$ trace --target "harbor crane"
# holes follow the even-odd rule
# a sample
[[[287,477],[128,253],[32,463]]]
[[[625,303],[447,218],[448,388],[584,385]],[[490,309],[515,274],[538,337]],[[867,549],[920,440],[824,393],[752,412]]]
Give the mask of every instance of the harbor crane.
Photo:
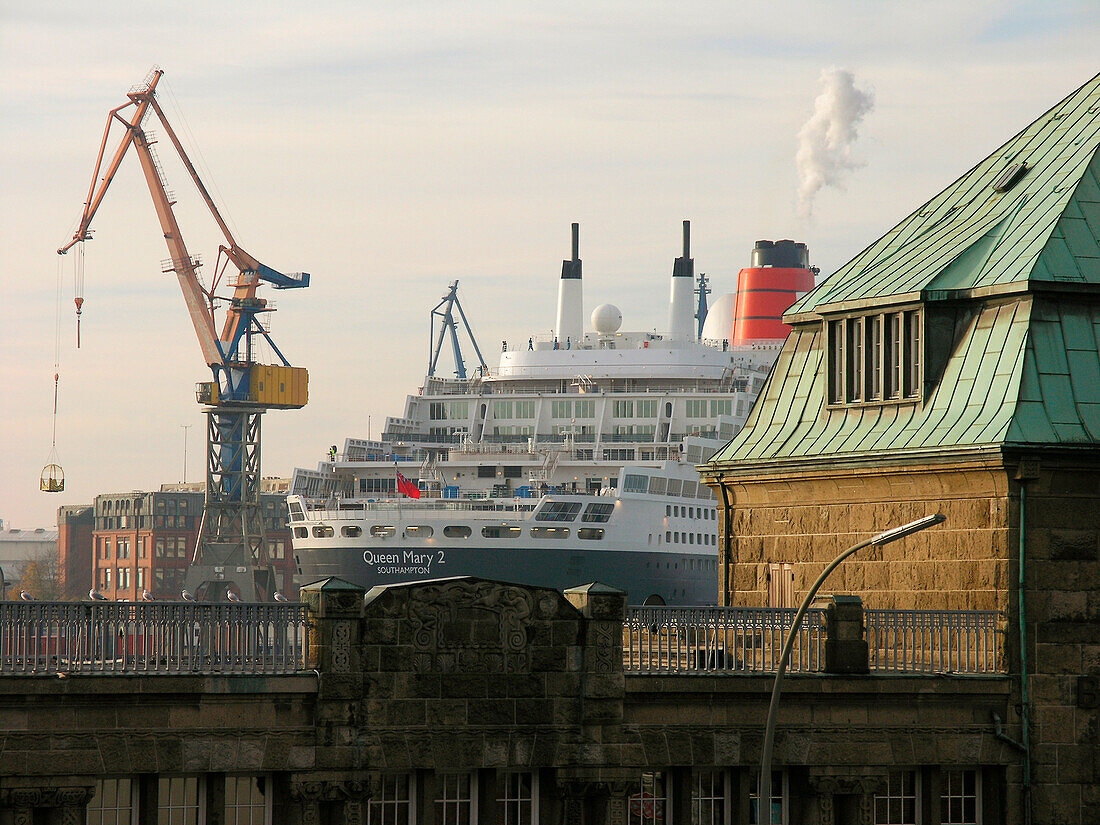
[[[238,245],[159,104],[155,92],[164,70],[157,68],[127,94],[128,102],[109,112],[81,219],[72,239],[57,251],[61,255],[92,237],[91,223],[127,151],[132,147],[138,156],[170,256],[162,265],[162,272],[176,274],[205,361],[214,380],[198,383],[195,394],[207,417],[206,492],[199,537],[183,587],[202,601],[222,601],[234,588],[244,602],[272,600],[278,588],[269,555],[261,503],[261,416],[268,409],[296,409],[305,406],[308,396],[308,370],[290,365],[258,318],[274,309],[256,293],[262,282],[282,290],[309,286],[308,273],[281,273],[259,262]],[[177,201],[169,190],[153,147],[156,141],[143,124],[151,108],[157,117],[223,235],[211,285],[205,289],[197,274],[202,262],[189,254],[172,208]],[[257,335],[265,339],[281,363],[270,365],[253,361],[253,343]],[[105,170],[104,159],[112,126],[120,122],[125,132]],[[215,294],[230,263],[238,270],[236,278],[225,278],[231,295]],[[225,313],[219,336],[214,316],[223,308]],[[135,108],[128,120],[120,113],[131,106]]]

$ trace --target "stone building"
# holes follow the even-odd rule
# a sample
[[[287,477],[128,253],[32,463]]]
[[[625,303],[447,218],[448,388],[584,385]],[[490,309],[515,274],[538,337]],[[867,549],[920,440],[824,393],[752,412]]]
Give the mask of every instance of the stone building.
[[[41,670],[11,673],[12,661],[0,657],[0,823],[248,823],[250,825],[746,825],[755,821],[755,782],[761,754],[762,724],[774,675],[762,671],[643,673],[624,669],[624,593],[594,583],[564,593],[470,577],[363,589],[335,578],[305,586],[301,599],[309,611],[309,660],[301,667],[274,672],[268,661],[226,660],[226,672],[212,672],[210,654],[185,662],[176,672],[145,659],[141,664],[115,661],[108,672],[64,671],[63,662],[40,661]],[[995,728],[992,717],[1010,715],[1011,680],[1002,676],[929,678],[926,676],[829,673],[837,669],[827,655],[822,671],[791,675],[784,697],[783,723],[793,726],[778,744],[773,805],[778,820],[789,825],[907,821],[891,815],[924,811],[921,823],[1021,821],[1006,808],[1006,777],[1017,762],[1013,746]],[[246,612],[248,605],[206,606]],[[171,605],[144,605],[150,615]],[[149,661],[168,672],[148,672]],[[35,605],[15,606],[29,616]]]
[[[777,605],[804,592],[829,560],[861,538],[928,513],[945,513],[946,524],[900,544],[864,550],[837,570],[826,587],[860,596],[868,608],[1000,610],[1006,639],[1004,667],[1010,675],[1010,735],[1027,746],[1007,774],[1009,806],[1016,813],[1030,806],[1035,822],[1090,822],[1100,809],[1100,697],[1100,244],[1100,78],[1093,78],[897,225],[793,306],[784,319],[793,329],[747,425],[709,464],[703,478],[716,489],[724,508],[719,562],[723,603]]]

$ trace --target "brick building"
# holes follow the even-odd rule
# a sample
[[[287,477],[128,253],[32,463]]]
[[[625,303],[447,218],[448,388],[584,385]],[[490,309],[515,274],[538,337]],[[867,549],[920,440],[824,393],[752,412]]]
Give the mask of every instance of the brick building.
[[[109,599],[135,601],[146,588],[157,598],[178,599],[186,570],[194,553],[201,521],[204,495],[201,491],[177,490],[167,484],[163,490],[99,495],[91,508],[63,508],[67,524],[77,518],[95,520],[90,529],[63,530],[59,542],[60,569],[76,571],[83,567],[90,575],[82,590],[67,589],[68,598],[84,599],[92,586]],[[296,592],[293,581],[295,570],[286,518],[285,495],[265,492],[261,497],[272,563],[282,592],[292,595]]]
[[[58,508],[57,522],[58,528],[57,551],[61,598],[67,601],[85,598],[92,585],[92,565],[90,561],[94,527],[94,507],[87,505],[64,505]]]
[[[745,429],[713,457],[704,474],[723,504],[720,593],[726,604],[781,605],[783,597],[798,599],[835,555],[869,535],[935,511],[947,515],[945,525],[901,543],[862,551],[836,570],[826,587],[860,596],[869,609],[999,610],[1011,696],[1010,735],[1025,747],[1006,775],[1010,819],[1051,823],[1096,821],[1100,793],[1100,408],[1100,76],[1062,101],[797,302],[783,318],[793,329]]]

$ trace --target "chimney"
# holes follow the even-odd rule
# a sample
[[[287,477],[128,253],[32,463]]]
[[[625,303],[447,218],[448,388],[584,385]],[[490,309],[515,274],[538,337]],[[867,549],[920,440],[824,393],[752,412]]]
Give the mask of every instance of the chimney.
[[[690,256],[690,221],[684,220],[683,225],[683,256],[676,259],[672,276],[669,311],[669,339],[673,341],[690,341],[694,339],[693,321],[694,263]]]
[[[557,314],[555,329],[559,345],[564,348],[568,342],[577,343],[583,336],[582,266],[579,256],[579,223],[572,223],[572,260],[563,261],[562,272],[559,287]]]

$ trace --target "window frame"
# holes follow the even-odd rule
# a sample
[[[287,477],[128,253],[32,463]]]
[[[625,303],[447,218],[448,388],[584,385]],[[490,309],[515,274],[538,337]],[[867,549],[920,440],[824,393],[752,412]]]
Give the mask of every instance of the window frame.
[[[920,304],[906,304],[872,310],[854,311],[837,317],[829,316],[822,321],[823,346],[826,353],[826,409],[922,403],[924,399],[926,344],[924,307]]]
[[[267,773],[259,774],[226,774],[223,790],[223,812],[225,825],[239,825],[239,812],[243,810],[249,814],[248,819],[251,820],[251,811],[260,806],[251,801],[251,784],[250,788],[250,801],[244,805],[240,805],[238,796],[231,809],[229,800],[228,783],[243,779],[254,780],[263,779],[265,784],[265,790],[262,796],[263,825],[273,825],[273,793],[274,788],[272,775]]]

